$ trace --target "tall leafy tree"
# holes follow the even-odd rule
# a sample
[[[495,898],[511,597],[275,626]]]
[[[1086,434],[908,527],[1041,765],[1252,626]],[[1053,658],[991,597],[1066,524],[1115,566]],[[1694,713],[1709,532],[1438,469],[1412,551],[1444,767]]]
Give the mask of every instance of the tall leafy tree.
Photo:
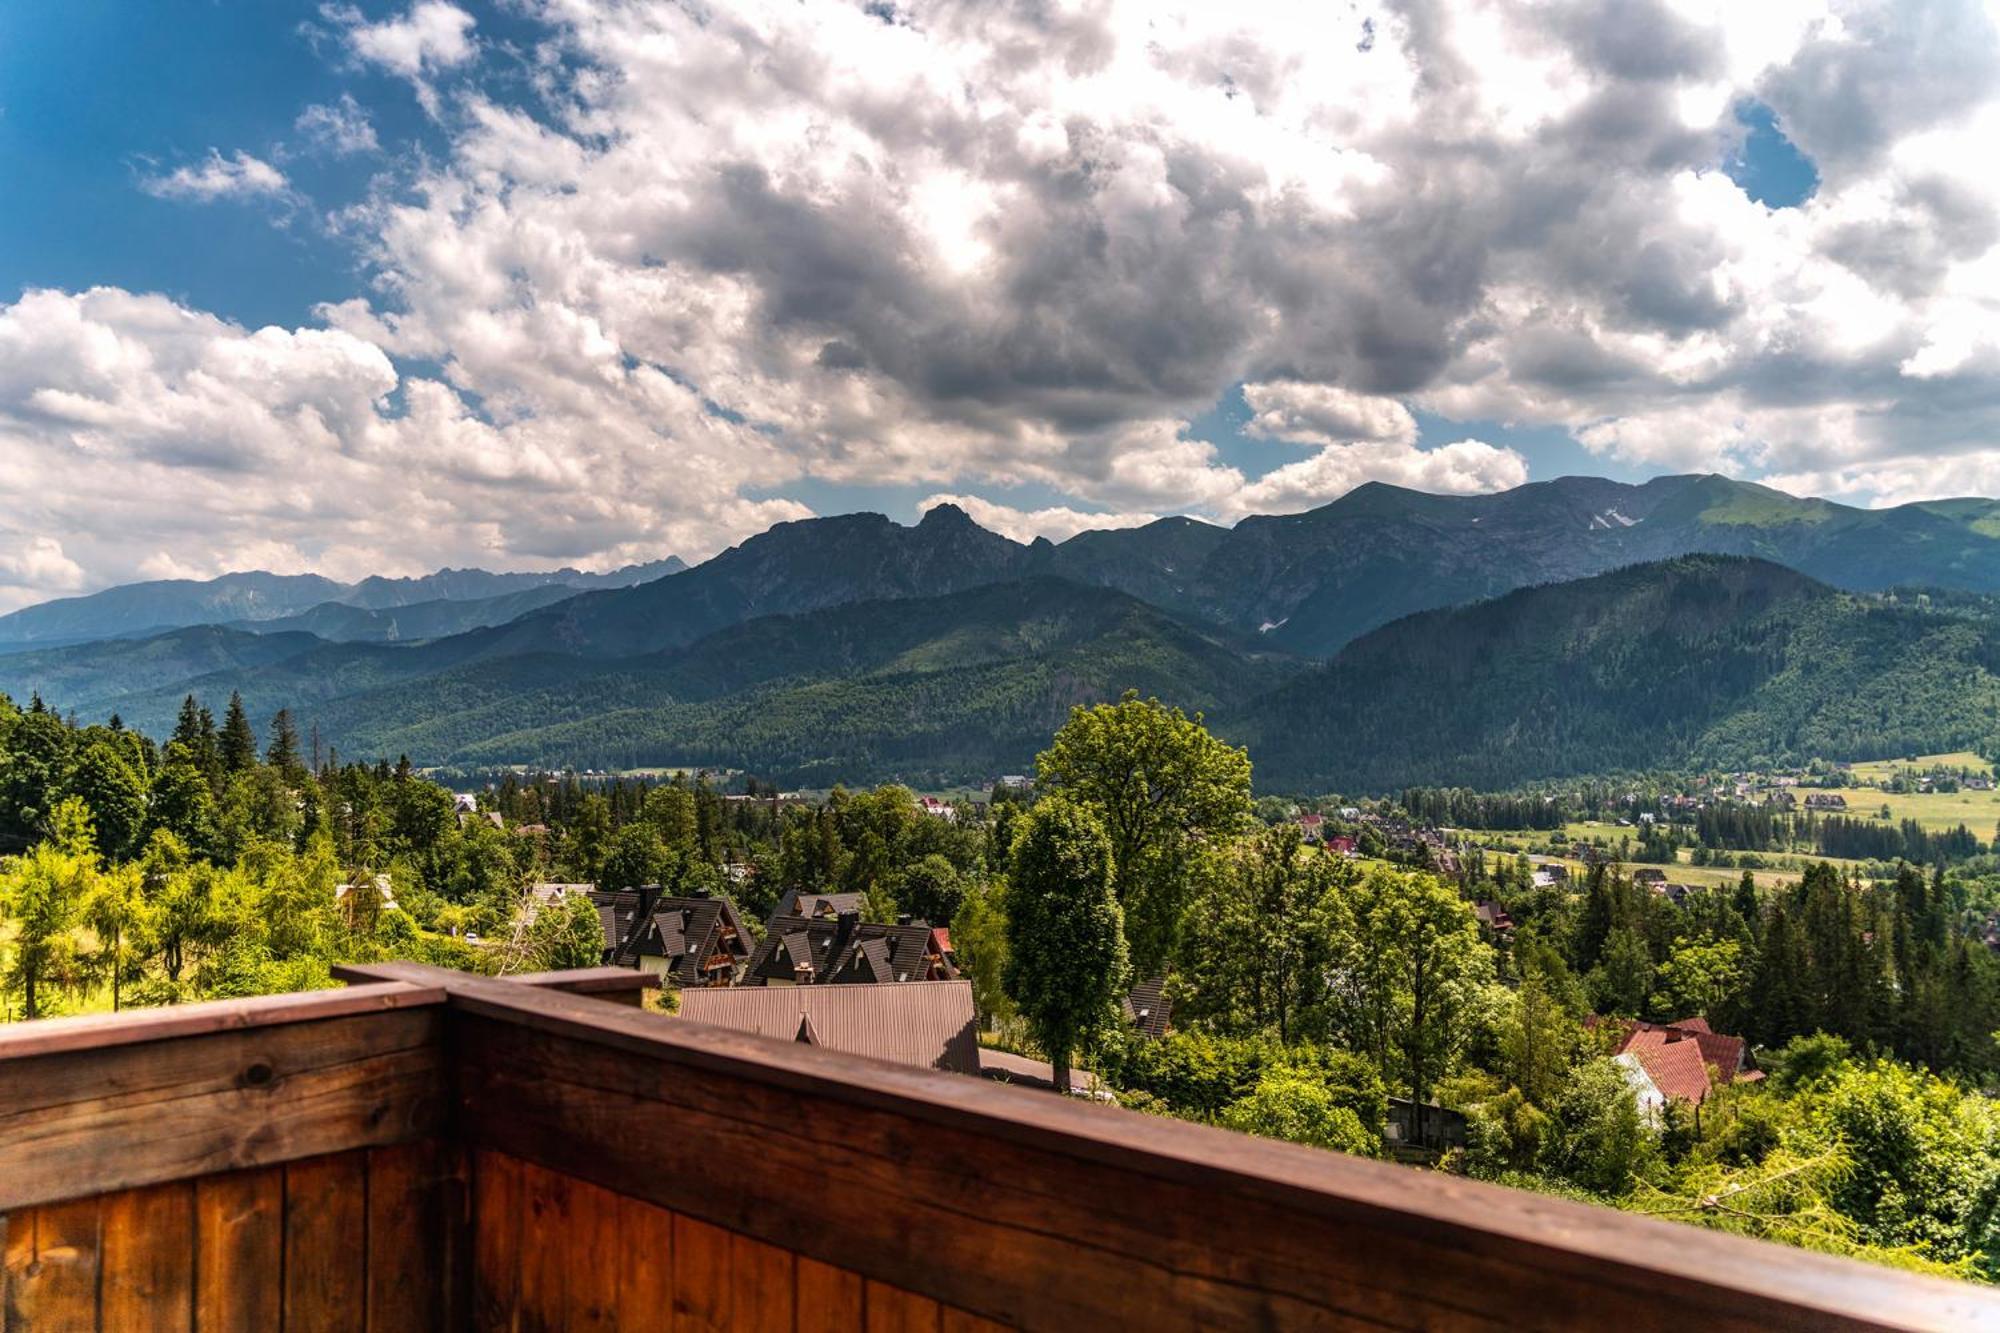
[[[1058,796],[1043,801],[1025,821],[1012,853],[1013,874],[1007,893],[1005,987],[1025,1020],[1031,1034],[1050,1059],[1056,1091],[1069,1092],[1072,1054],[1110,1022],[1129,973],[1122,917],[1113,888],[1112,843],[1094,810]]]
[[[1235,833],[1249,816],[1251,767],[1247,753],[1212,736],[1197,717],[1129,691],[1118,703],[1076,709],[1037,761],[1038,782],[1043,789],[1062,792],[1094,808],[1111,843],[1116,869],[1116,892],[1125,916],[1133,960],[1143,975],[1155,972],[1171,954],[1192,886],[1187,871],[1191,847],[1199,841]]]
[[[84,802],[90,811],[100,851],[115,863],[136,851],[147,819],[148,794],[145,782],[118,746],[103,738],[89,745],[78,760],[68,784],[70,791]]]
[[[0,881],[0,915],[14,925],[10,956],[0,978],[8,995],[19,999],[22,1017],[31,1020],[45,1015],[58,994],[74,991],[88,972],[74,936],[96,882],[98,863],[86,805],[71,796],[53,811],[53,835],[30,849]]]
[[[141,977],[151,950],[149,932],[151,913],[144,891],[142,870],[137,863],[128,863],[98,875],[85,900],[82,917],[96,939],[87,960],[91,974],[109,982],[114,1013],[121,1009],[126,988]]]

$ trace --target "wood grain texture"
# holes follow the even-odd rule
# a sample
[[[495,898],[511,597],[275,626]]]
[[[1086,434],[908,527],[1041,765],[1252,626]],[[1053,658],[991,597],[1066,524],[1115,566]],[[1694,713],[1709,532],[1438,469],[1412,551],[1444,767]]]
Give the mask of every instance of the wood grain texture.
[[[942,1307],[940,1311],[940,1333],[1004,1333],[1005,1326],[971,1313],[951,1307]]]
[[[870,1279],[865,1285],[865,1333],[940,1333],[940,1306],[935,1300]]]
[[[731,1333],[733,1316],[730,1234],[725,1230],[677,1213],[672,1221],[673,1241],[673,1333]]]
[[[367,1327],[370,1333],[424,1333],[428,1330],[457,1327],[466,1310],[470,1259],[467,1184],[462,1153],[433,1139],[375,1149],[367,1153]]]
[[[522,1240],[523,1166],[517,1159],[496,1152],[475,1152],[471,1165],[473,1194],[472,1221],[473,1270],[472,1323],[476,1330],[509,1330],[517,1328],[521,1289],[520,1261]]]
[[[0,1309],[5,1329],[42,1330],[90,1329],[96,1326],[100,1260],[100,1199],[84,1199],[15,1212],[7,1220]]]
[[[667,1210],[627,1195],[617,1194],[620,1280],[617,1313],[618,1327],[624,1330],[657,1330],[671,1327],[673,1306],[673,1215]]]
[[[796,1275],[794,1253],[734,1232],[730,1238],[730,1264],[728,1280],[734,1299],[731,1326],[740,1333],[793,1333],[795,1322]]]
[[[445,1103],[441,1008],[432,1006],[222,1031],[96,1050],[71,1050],[0,1063],[0,1210],[94,1195],[428,1136],[441,1128]]]
[[[199,1333],[264,1333],[280,1327],[283,1309],[284,1211],[283,1169],[273,1168],[213,1176],[195,1182],[195,1326]]]
[[[796,1258],[796,1333],[844,1333],[861,1327],[865,1316],[864,1295],[865,1281],[859,1274],[805,1257]]]
[[[891,1069],[788,1043],[768,1042],[476,978],[451,985],[461,1124],[470,1141],[640,1196],[678,1213],[928,1297],[967,1313],[1017,1328],[1528,1327],[1616,1325],[1633,1331],[1685,1320],[1746,1333],[1804,1322],[1827,1328],[1935,1327],[2000,1318],[1994,1293],[1435,1175],[920,1071]],[[710,1297],[684,1289],[695,1263],[676,1254],[676,1305],[692,1328],[718,1326]],[[801,1136],[798,1126],[832,1121],[840,1134]]]
[[[568,1285],[571,1274],[575,1223],[573,1201],[574,1182],[570,1177],[522,1162],[517,1170],[520,1183],[520,1291],[518,1301],[518,1326],[526,1333],[552,1333],[563,1328],[568,1311]]]
[[[112,1194],[102,1200],[101,1244],[100,1319],[102,1329],[151,1329],[163,1333],[189,1333],[193,1326],[195,1223],[193,1182],[182,1182]]]
[[[291,1162],[284,1169],[284,1220],[283,1305],[285,1330],[333,1333],[365,1333],[367,1325],[368,1183],[367,1157],[362,1151]]]

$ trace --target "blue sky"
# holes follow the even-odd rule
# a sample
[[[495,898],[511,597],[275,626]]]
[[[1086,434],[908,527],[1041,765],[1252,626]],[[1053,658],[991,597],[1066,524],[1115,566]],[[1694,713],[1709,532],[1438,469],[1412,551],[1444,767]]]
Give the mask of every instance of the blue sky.
[[[0,6],[0,179],[34,207],[0,209],[0,294],[11,298],[27,287],[113,285],[165,294],[249,326],[308,324],[314,306],[364,294],[367,278],[350,242],[328,234],[316,213],[362,197],[376,173],[395,169],[378,157],[339,159],[307,150],[293,124],[305,107],[351,96],[365,108],[382,143],[409,152],[446,154],[450,144],[401,79],[342,60],[311,6],[258,0],[66,0],[61,6]],[[198,160],[218,144],[237,147],[281,164],[309,204],[200,208],[148,195],[138,185],[144,177]],[[1590,453],[1561,428],[1514,427],[1491,419],[1456,421],[1419,413],[1420,444],[1443,443],[1471,436],[1520,451],[1538,480],[1575,472],[1635,481],[1654,471]],[[1812,169],[1777,129],[1769,108],[1752,102],[1738,113],[1749,132],[1741,151],[1717,163],[1758,199],[1783,207],[1810,194]],[[1217,445],[1221,462],[1259,476],[1292,457],[1286,446],[1240,433],[1249,414],[1237,389],[1193,420],[1190,434]],[[882,508],[901,516],[934,486],[830,484],[807,479],[780,489],[819,509]],[[538,36],[536,27],[490,5],[475,5],[482,35],[525,49]],[[527,107],[514,72],[503,58],[485,76],[495,95]],[[1057,490],[1031,484],[1006,488],[1009,501],[1034,506],[1061,503]]]
[[[2000,85],[2000,42],[1975,5],[1920,40],[1895,41],[1894,5],[1775,26],[1642,2],[1568,27],[1530,10],[1493,20],[1454,0],[1422,31],[1374,5],[1109,6],[1081,63],[1030,8],[872,10],[846,0],[743,0],[699,23],[665,0],[542,11],[542,1],[71,0],[0,8],[0,441],[17,466],[0,469],[0,605],[135,576],[261,565],[354,573],[699,556],[782,518],[868,507],[910,520],[929,496],[960,496],[1016,536],[1188,511],[1221,521],[1321,504],[1368,478],[1463,492],[1582,472],[1626,480],[1711,469],[1864,504],[2000,488],[1977,285],[1984,187],[1937,167]],[[335,113],[362,128],[363,148],[315,135]],[[106,518],[102,495],[136,477],[145,487]]]

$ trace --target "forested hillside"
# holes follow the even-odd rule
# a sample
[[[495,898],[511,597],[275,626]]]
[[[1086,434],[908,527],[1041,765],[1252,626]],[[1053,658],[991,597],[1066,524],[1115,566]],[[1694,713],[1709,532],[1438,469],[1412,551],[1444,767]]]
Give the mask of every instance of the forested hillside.
[[[1377,790],[1405,782],[1502,786],[1545,777],[1699,764],[1752,766],[1822,756],[1852,758],[2000,746],[2000,619],[1989,602],[1843,594],[1787,569],[1753,559],[1703,556],[1639,566],[1586,580],[1529,589],[1467,607],[1410,617],[1358,640],[1332,661],[1221,722],[1228,734],[1251,745],[1266,781],[1284,790]]]

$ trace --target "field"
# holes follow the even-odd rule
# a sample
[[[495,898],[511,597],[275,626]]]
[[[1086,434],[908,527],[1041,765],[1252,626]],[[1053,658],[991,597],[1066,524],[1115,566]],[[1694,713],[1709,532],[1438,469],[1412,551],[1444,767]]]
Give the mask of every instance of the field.
[[[1901,794],[1888,793],[1872,788],[1823,789],[1799,788],[1801,803],[1807,794],[1823,790],[1844,796],[1848,804],[1848,814],[1857,817],[1878,817],[1884,805],[1889,809],[1891,821],[1913,819],[1929,831],[1948,831],[1963,823],[1981,841],[1991,841],[2000,818],[2000,794],[1993,791],[1963,791],[1955,793]]]
[[[1968,751],[1919,756],[1912,760],[1884,760],[1857,762],[1849,767],[1858,782],[1874,784],[1889,780],[1898,769],[1910,769],[1920,772],[1936,767],[1970,770],[1975,773],[1992,773],[1992,766],[1979,755]]]
[[[1796,883],[1808,863],[1824,861],[1843,868],[1858,868],[1862,862],[1800,853],[1760,853],[1768,866],[1754,871],[1759,884],[1767,886]],[[1548,843],[1553,833],[1543,832],[1459,830],[1460,835],[1492,852],[1510,854]],[[1679,865],[1666,868],[1673,882],[1699,886],[1735,885],[1743,872],[1739,868],[1692,865],[1690,849],[1681,849]],[[1599,822],[1579,822],[1566,825],[1563,831],[1569,841],[1603,839],[1615,853],[1619,835],[1636,836],[1636,829]],[[1575,859],[1535,856],[1537,862],[1557,861],[1572,868],[1573,882],[1579,882],[1585,866]],[[1630,862],[1627,870],[1648,863]]]

